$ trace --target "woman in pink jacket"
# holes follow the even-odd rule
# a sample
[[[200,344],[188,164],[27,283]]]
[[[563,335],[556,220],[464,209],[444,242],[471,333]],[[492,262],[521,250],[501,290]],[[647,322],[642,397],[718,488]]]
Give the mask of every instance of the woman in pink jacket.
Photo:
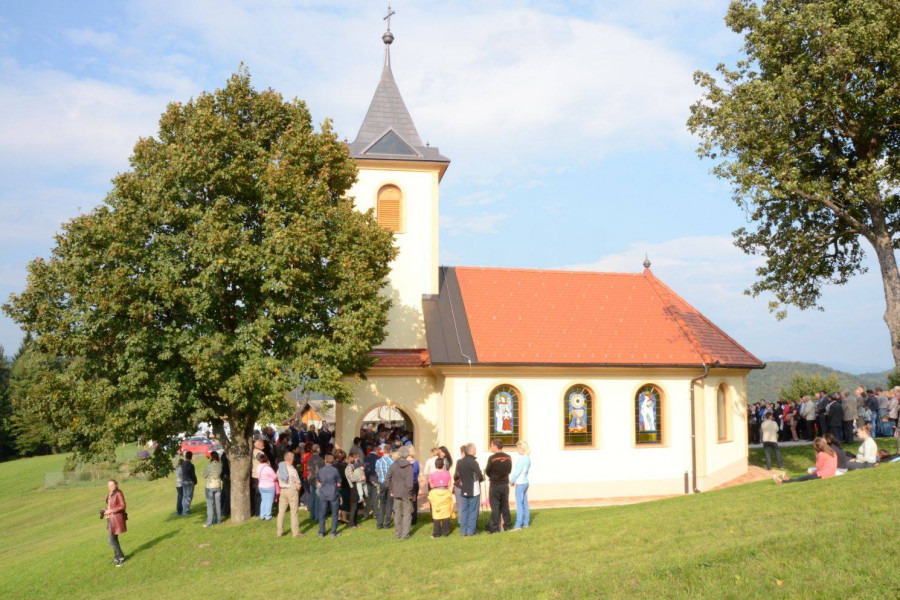
[[[110,479],[108,482],[108,487],[109,493],[106,499],[107,508],[102,512],[106,520],[108,535],[108,542],[114,552],[114,557],[113,564],[118,567],[125,563],[125,557],[118,540],[118,536],[122,533],[126,532],[126,505],[123,492],[118,489],[117,481]]]
[[[260,520],[272,520],[272,509],[276,492],[276,484],[277,476],[275,472],[269,464],[265,454],[259,454],[259,465],[257,472],[259,483],[259,492],[261,497],[260,510]]]
[[[834,451],[822,437],[816,437],[814,443],[814,448],[816,452],[816,472],[800,477],[792,479],[785,475],[781,477],[775,477],[776,483],[789,483],[819,479],[825,479],[834,477],[837,469],[837,456]]]

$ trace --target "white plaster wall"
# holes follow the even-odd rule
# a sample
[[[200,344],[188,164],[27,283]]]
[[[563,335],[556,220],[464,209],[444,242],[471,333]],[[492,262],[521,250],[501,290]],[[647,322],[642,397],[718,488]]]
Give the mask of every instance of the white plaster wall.
[[[380,374],[376,370],[367,374],[367,379],[358,381],[354,390],[354,400],[352,404],[336,406],[337,439],[342,448],[347,449],[352,445],[353,438],[359,435],[358,428],[363,417],[375,407],[391,404],[401,409],[412,419],[414,427],[414,444],[419,457],[426,456],[437,441],[442,413],[442,399],[440,389],[441,379],[419,370],[418,372]]]
[[[386,348],[426,348],[426,340],[421,308],[423,294],[434,294],[438,292],[438,180],[439,168],[405,168],[401,166],[377,167],[361,164],[357,182],[350,191],[358,209],[364,211],[375,208],[378,192],[384,185],[393,184],[400,188],[403,194],[402,211],[402,231],[394,235],[400,253],[392,264],[389,289],[384,292],[392,297],[394,304],[389,315],[388,336],[382,346]]]
[[[698,427],[704,436],[700,439],[705,439],[701,473],[705,476],[726,468],[742,459],[746,461],[748,455],[746,413],[745,377],[740,375],[712,372],[702,387],[697,385],[697,393],[703,393],[702,403],[698,403],[698,407],[702,406],[702,413],[698,419]],[[727,441],[718,441],[717,391],[720,384],[727,385],[726,403],[727,417]]]
[[[690,371],[682,374],[587,372],[582,376],[566,374],[499,376],[448,376],[444,388],[452,400],[452,447],[455,453],[460,445],[469,441],[476,443],[480,459],[486,456],[490,431],[487,416],[488,394],[499,384],[511,384],[522,394],[522,437],[530,444],[532,451],[531,481],[534,498],[590,498],[684,493],[684,472],[691,470],[690,406],[690,379],[700,374]],[[562,398],[566,390],[575,383],[587,384],[595,393],[595,446],[591,448],[564,448]],[[664,443],[660,445],[635,445],[634,440],[634,398],[638,388],[647,383],[657,384],[665,395],[664,416]],[[741,439],[736,430],[733,443],[711,449],[707,441],[708,468],[704,473],[702,461],[703,447],[699,448],[698,470],[701,478],[727,466],[733,471],[735,462],[746,457],[746,435]],[[700,446],[711,438],[706,424],[712,424],[712,445],[716,446],[715,412],[698,430]],[[743,387],[743,377],[735,377],[735,383]],[[715,396],[710,394],[711,408],[715,409]],[[514,448],[509,450],[515,461],[518,457]]]

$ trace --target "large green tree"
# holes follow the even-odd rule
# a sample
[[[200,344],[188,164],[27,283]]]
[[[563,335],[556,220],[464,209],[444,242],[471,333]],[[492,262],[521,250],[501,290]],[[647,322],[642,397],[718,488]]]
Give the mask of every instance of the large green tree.
[[[66,359],[57,394],[49,401],[73,448],[84,456],[107,452],[115,442],[140,436],[163,440],[179,431],[192,431],[198,421],[211,421],[232,464],[232,520],[239,522],[249,517],[250,442],[258,415],[275,412],[285,405],[285,393],[300,383],[346,402],[351,390],[341,377],[365,371],[370,365],[369,350],[384,339],[389,301],[380,294],[396,252],[391,235],[379,227],[371,213],[358,212],[347,195],[358,170],[327,121],[317,131],[303,102],[286,102],[276,91],[255,91],[245,70],[231,77],[224,88],[183,104],[171,103],[160,119],[158,136],[137,141],[129,170],[117,176],[102,206],[65,224],[49,259],[30,263],[26,290],[12,297],[4,310],[32,333],[41,351]]]
[[[734,0],[725,18],[729,29],[744,36],[743,56],[733,68],[719,64],[717,77],[700,71],[694,77],[705,93],[691,109],[689,128],[701,138],[700,155],[718,161],[713,173],[733,184],[733,199],[746,210],[750,226],[736,230],[736,244],[746,252],[766,257],[750,293],[774,293],[773,309],[783,318],[785,304],[803,308],[818,307],[823,284],[845,284],[852,276],[863,271],[864,250],[869,247],[878,259],[887,307],[884,318],[889,329],[894,360],[900,367],[900,275],[895,254],[900,230],[900,2],[893,0]],[[874,293],[860,288],[861,295]]]
[[[50,410],[56,403],[54,399],[63,398],[62,391],[65,382],[61,379],[67,360],[41,352],[31,335],[26,335],[12,362],[10,373],[10,398],[11,414],[9,422],[17,454],[22,457],[50,453],[58,447],[61,440],[65,443],[70,432],[65,419],[70,417],[65,410]]]
[[[15,449],[13,439],[11,418],[12,416],[12,409],[10,397],[10,363],[6,356],[2,345],[0,345],[0,461],[15,456]]]

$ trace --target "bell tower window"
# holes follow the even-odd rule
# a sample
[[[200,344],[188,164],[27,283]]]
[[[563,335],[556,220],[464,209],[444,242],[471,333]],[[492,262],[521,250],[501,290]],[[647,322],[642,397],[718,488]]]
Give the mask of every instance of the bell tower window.
[[[385,185],[378,191],[376,210],[376,217],[380,226],[394,233],[402,233],[402,192],[396,185]]]

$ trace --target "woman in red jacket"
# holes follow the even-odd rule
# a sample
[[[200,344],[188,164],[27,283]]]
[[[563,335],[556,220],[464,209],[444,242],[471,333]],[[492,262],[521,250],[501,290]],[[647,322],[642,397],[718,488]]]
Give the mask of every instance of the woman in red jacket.
[[[113,563],[118,567],[122,565],[125,561],[125,557],[118,540],[118,535],[122,533],[126,532],[126,505],[123,493],[118,488],[117,480],[108,480],[108,487],[109,493],[106,500],[107,507],[104,513],[107,523],[108,537],[108,541],[114,552],[114,558]]]

